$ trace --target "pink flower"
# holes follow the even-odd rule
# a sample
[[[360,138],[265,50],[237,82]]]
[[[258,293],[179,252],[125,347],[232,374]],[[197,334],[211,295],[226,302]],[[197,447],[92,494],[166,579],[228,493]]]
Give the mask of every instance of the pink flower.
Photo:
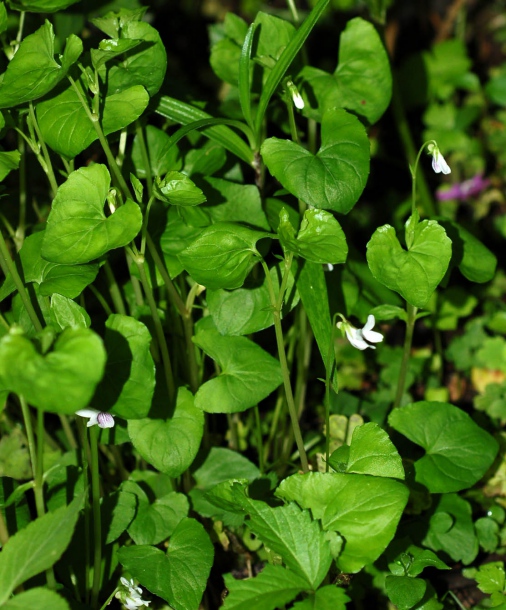
[[[483,174],[478,174],[469,179],[453,185],[448,189],[440,190],[437,191],[437,200],[444,201],[455,199],[462,201],[464,201],[478,194],[488,187],[490,183],[490,179],[483,178]]]

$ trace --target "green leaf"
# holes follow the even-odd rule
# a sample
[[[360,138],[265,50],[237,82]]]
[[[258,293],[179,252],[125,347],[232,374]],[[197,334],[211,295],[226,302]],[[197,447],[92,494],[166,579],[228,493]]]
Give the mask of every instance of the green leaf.
[[[225,585],[230,594],[226,598],[223,606],[224,610],[274,610],[285,605],[292,600],[301,592],[307,589],[307,584],[306,580],[286,569],[276,565],[266,564],[261,573],[256,577],[242,580],[235,580],[231,574],[224,575]]]
[[[244,282],[248,274],[260,256],[256,248],[256,242],[265,237],[271,237],[267,233],[256,231],[242,226],[224,222],[213,225],[204,229],[196,240],[178,255],[178,259],[195,281],[211,289],[217,289],[224,288],[231,289],[240,287]]]
[[[346,594],[344,589],[332,585],[328,585],[320,588],[316,593],[311,595],[303,601],[297,602],[293,605],[293,610],[346,610],[346,603],[351,600]]]
[[[91,320],[85,309],[72,300],[58,294],[53,294],[51,298],[51,303],[50,310],[52,319],[55,323],[57,328],[63,330],[68,327],[73,328],[89,328],[91,324]]]
[[[232,291],[220,290],[207,290],[207,304],[217,330],[223,335],[248,335],[270,327],[274,324],[269,291],[265,275],[261,283],[243,287]],[[282,313],[283,317],[296,306],[299,299],[292,273],[288,277]],[[273,284],[275,297],[278,297],[282,274],[281,265],[278,264],[270,268],[269,273]]]
[[[179,151],[177,146],[172,146],[170,137],[163,131],[151,125],[145,126],[145,142],[148,154],[151,173],[152,176],[161,176],[166,174],[171,170],[180,170],[182,164]],[[132,148],[132,158],[138,178],[146,178],[146,170],[143,157],[141,144],[139,136],[135,136]]]
[[[56,152],[70,159],[74,158],[99,137],[80,99],[73,87],[69,86],[62,91],[38,104],[36,108],[38,123],[45,142]],[[147,106],[149,101],[149,97],[144,87],[137,85],[105,98],[101,118],[102,129],[105,135],[118,131],[128,126],[140,117]],[[77,80],[76,85],[84,99],[91,105],[81,83]]]
[[[192,508],[202,516],[207,517],[216,517],[228,525],[231,518],[238,521],[238,525],[241,525],[244,519],[242,514],[237,519],[237,514],[230,516],[230,512],[225,515],[221,508],[217,508],[217,504],[209,497],[208,492],[216,488],[221,484],[230,480],[242,480],[250,482],[260,477],[260,471],[254,464],[237,452],[224,448],[212,447],[204,462],[193,474],[196,484],[189,494],[192,504]]]
[[[207,199],[206,211],[211,217],[214,223],[223,222],[237,222],[245,224],[253,228],[269,231],[270,227],[265,214],[259,190],[255,185],[249,185],[237,184],[228,180],[207,176],[202,183]],[[188,155],[184,164],[188,165]]]
[[[318,2],[297,30],[285,48],[268,77],[262,90],[255,119],[255,133],[260,135],[265,113],[269,104],[271,98],[277,89],[283,78],[287,70],[295,58],[320,17],[328,4],[329,0],[318,0]]]
[[[422,542],[423,545],[428,547],[435,551],[443,551],[455,561],[461,561],[467,565],[474,561],[479,551],[479,545],[474,529],[472,515],[472,508],[469,502],[455,494],[443,494],[435,506],[429,524],[429,528]]]
[[[250,82],[251,58],[254,37],[255,33],[256,23],[252,23],[247,32],[241,52],[239,64],[238,80],[239,96],[242,112],[245,119],[249,126],[253,129],[253,121],[251,105],[251,86]]]
[[[0,84],[0,108],[9,108],[41,97],[53,89],[66,75],[71,65],[76,62],[83,50],[82,42],[78,37],[72,34],[67,40],[65,50],[61,58],[61,65],[54,60],[54,40],[53,27],[48,20],[35,32],[24,39],[14,57],[10,62]]]
[[[316,156],[300,145],[290,140],[281,140],[273,137],[265,140],[261,148],[261,153],[265,163],[272,175],[280,181],[283,186],[295,196],[318,209],[322,208],[345,214],[349,212],[358,200],[365,186],[369,172],[369,141],[364,128],[356,117],[340,109],[331,109],[324,114],[322,124],[322,144]]]
[[[494,553],[499,545],[499,526],[495,520],[487,516],[480,518],[475,521],[475,526],[476,532],[480,546],[483,550],[489,553]]]
[[[162,202],[173,205],[188,206],[193,206],[205,202],[206,198],[204,194],[189,177],[182,173],[177,171],[169,171],[163,179],[157,178],[155,182],[154,189],[155,196]]]
[[[199,332],[193,339],[194,343],[219,364],[221,373],[216,377],[204,383],[199,389],[195,397],[195,404],[204,411],[212,413],[231,413],[243,411],[264,399],[282,383],[281,367],[278,360],[274,358],[255,343],[244,337],[238,337],[222,336],[215,330]]]
[[[18,169],[21,157],[20,152],[16,150],[7,152],[1,151],[0,154],[0,182],[4,180],[7,175],[13,170]]]
[[[294,229],[289,219],[289,216],[284,207],[280,214],[280,221],[277,229],[281,243],[285,251],[292,252],[296,255],[315,263],[323,264],[328,263],[334,264],[345,263],[348,252],[348,248],[345,235],[336,219],[329,213],[322,210],[311,209],[305,211],[298,234],[296,239]]]
[[[185,387],[180,387],[178,391],[177,402],[174,412],[169,419],[154,419],[150,418],[128,421],[128,432],[134,446],[143,458],[160,471],[174,478],[181,475],[192,463],[198,451],[203,433],[204,419],[203,412],[195,406],[192,394]]]
[[[385,586],[387,595],[393,604],[400,610],[408,610],[414,607],[423,597],[427,588],[427,584],[425,580],[418,578],[414,578],[406,576],[401,576],[387,575],[385,579]]]
[[[250,529],[268,548],[281,556],[286,567],[305,580],[307,585],[313,590],[317,589],[329,570],[332,560],[328,542],[318,522],[312,520],[308,511],[302,510],[294,503],[279,507],[272,508],[265,503],[257,501],[244,497],[241,505],[251,518],[247,523]]]
[[[22,394],[28,403],[47,411],[64,414],[71,414],[87,406],[96,386],[102,377],[105,365],[105,352],[101,339],[90,329],[66,329],[58,338],[52,351],[42,356],[31,341],[18,332],[12,332],[4,336],[0,341],[0,377],[5,387],[11,391]]]
[[[4,2],[0,2],[0,34],[4,33],[7,30],[8,26],[8,15],[5,6]]]
[[[121,489],[109,494],[102,499],[101,506],[101,520],[104,544],[109,544],[117,540],[122,533],[128,528],[135,516],[137,509],[137,497],[132,493],[126,492]]]
[[[363,566],[376,560],[385,549],[393,537],[409,496],[409,491],[402,483],[385,478],[377,478],[364,475],[313,472],[303,475],[293,475],[284,480],[275,493],[287,501],[296,501],[302,508],[310,508],[314,518],[321,519],[324,530],[337,531],[346,541],[342,551],[336,561],[338,568],[347,573],[357,573]]]
[[[3,585],[0,589],[0,605],[6,602],[14,590],[22,583],[49,568],[58,560],[70,542],[83,500],[82,494],[70,504],[35,520],[9,539],[3,547],[0,556],[0,581]]]
[[[445,229],[452,242],[453,250],[452,263],[459,267],[461,272],[468,280],[479,283],[489,282],[494,276],[497,264],[497,258],[478,238],[458,224],[447,219],[437,219]]]
[[[369,267],[374,277],[380,282],[392,290],[396,291],[414,307],[425,307],[432,294],[443,278],[450,262],[452,250],[452,243],[446,234],[444,228],[434,221],[425,220],[416,225],[412,242],[408,249],[404,250],[399,242],[394,228],[389,225],[384,225],[376,230],[367,245],[367,259]]]
[[[167,66],[167,57],[164,45],[157,30],[144,21],[132,20],[122,24],[120,35],[120,39],[124,39],[137,41],[142,40],[141,44],[132,51],[128,52],[122,61],[109,60],[107,75],[105,79],[108,95],[119,93],[131,87],[140,85],[148,91],[150,97],[154,96],[159,90],[163,82]],[[100,74],[106,69],[102,67]]]
[[[114,38],[112,39],[105,39],[99,42],[98,49],[91,49],[90,52],[93,66],[97,70],[108,61],[131,50],[143,42],[141,39],[122,39]]]
[[[79,1],[80,0],[9,0],[9,3],[12,8],[16,10],[35,13],[53,13],[64,9]]]
[[[393,541],[387,552],[392,557],[392,561],[389,561],[388,566],[392,573],[397,576],[404,576],[417,577],[427,566],[441,570],[451,569],[442,561],[441,561],[435,553],[427,549],[422,548],[410,543],[409,538],[404,538]]]
[[[187,516],[189,509],[189,503],[187,497],[182,493],[172,492],[156,499],[151,503],[147,495],[141,487],[132,481],[125,481],[120,488],[125,492],[129,492],[137,498],[137,508],[135,516],[128,528],[128,533],[137,545],[157,545],[172,535],[178,524]]]
[[[93,282],[98,274],[99,264],[73,265],[62,265],[49,262],[42,258],[40,253],[45,232],[40,231],[25,238],[23,245],[16,258],[16,264],[21,264],[24,282],[36,282],[40,287],[40,295],[47,296],[57,293],[72,300],[80,295],[84,288]],[[11,276],[9,274],[0,290],[0,301],[13,292],[16,288]]]
[[[350,20],[340,38],[338,66],[333,75],[337,85],[331,97],[333,105],[339,105],[354,113],[364,117],[372,124],[379,120],[389,105],[392,93],[392,79],[388,56],[378,33],[372,24],[360,18],[360,16]]]
[[[356,427],[353,432],[346,469],[347,473],[367,474],[379,477],[390,477],[400,479],[405,478],[402,460],[387,433],[374,423],[368,423]],[[333,453],[330,457],[329,462],[336,470],[340,470],[338,463]]]
[[[506,582],[506,576],[503,562],[498,561],[494,562],[490,562],[480,566],[475,576],[475,580],[477,581],[479,589],[483,592],[489,594],[496,592],[504,593]]]
[[[20,593],[2,605],[2,610],[26,610],[29,608],[37,608],[37,610],[70,610],[70,606],[68,605],[67,601],[55,592],[41,587],[37,587]]]
[[[127,245],[140,231],[142,224],[142,215],[138,205],[129,200],[107,218],[104,212],[104,202],[110,186],[110,175],[105,165],[97,164],[78,169],[70,174],[66,182],[59,187],[48,218],[41,255],[49,261],[59,263],[85,263],[101,256],[112,249]]]
[[[201,599],[207,582],[213,561],[214,550],[207,534],[202,525],[194,519],[186,518],[179,523],[171,537],[167,554],[154,547],[145,546],[122,547],[118,552],[119,559],[123,566],[146,588],[166,601],[176,610],[198,610]]]
[[[431,493],[446,493],[458,491],[471,487],[483,476],[494,460],[498,450],[497,441],[471,419],[466,413],[451,404],[421,401],[393,411],[388,419],[390,426],[426,450],[425,456],[415,462],[416,481],[426,486]]]
[[[329,366],[329,348],[331,344],[332,336],[331,319],[327,287],[323,270],[320,264],[305,262],[299,267],[295,259],[292,263],[291,273],[296,279],[296,286],[308,318],[320,352],[322,360],[325,366]]]
[[[156,109],[157,113],[165,117],[181,124],[186,125],[199,120],[213,118],[209,114],[201,110],[183,102],[167,96],[162,96]],[[203,135],[219,143],[239,158],[249,165],[253,165],[253,153],[250,147],[231,129],[224,125],[217,125],[204,130]]]
[[[152,338],[150,332],[143,323],[128,316],[117,314],[111,314],[105,324],[105,332],[104,341],[107,354],[107,362],[103,380],[98,386],[92,399],[91,406],[102,411],[107,411],[126,419],[140,419],[146,417],[151,407],[155,386],[155,367],[150,350]]]

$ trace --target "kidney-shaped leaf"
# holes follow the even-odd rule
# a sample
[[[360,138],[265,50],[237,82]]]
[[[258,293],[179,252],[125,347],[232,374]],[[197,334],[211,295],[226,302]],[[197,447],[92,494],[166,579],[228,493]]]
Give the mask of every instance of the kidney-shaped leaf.
[[[101,338],[88,328],[72,329],[68,328],[59,336],[52,351],[45,355],[40,354],[33,343],[21,334],[13,332],[4,336],[0,341],[0,379],[5,388],[24,396],[28,403],[50,412],[71,414],[87,406],[99,381],[103,375],[106,357]]]
[[[230,413],[243,411],[264,399],[282,383],[281,367],[278,360],[274,358],[255,343],[244,337],[232,336],[222,336],[216,331],[200,331],[192,340],[220,365],[221,372],[217,377],[206,382],[198,390],[195,399],[196,405],[206,412],[223,413]]]
[[[203,526],[196,519],[184,518],[175,529],[170,541],[167,553],[151,546],[140,546],[122,547],[118,552],[119,561],[146,588],[166,601],[176,610],[198,610],[202,595],[206,586],[213,561],[214,553],[213,546]]]
[[[107,353],[107,363],[103,381],[99,385],[92,400],[92,406],[100,410],[107,410],[126,419],[138,419],[146,417],[151,407],[155,384],[155,366],[150,352],[151,336],[148,329],[143,323],[128,316],[113,313],[107,320],[104,340]]]
[[[389,225],[384,225],[376,230],[367,245],[367,260],[371,272],[376,279],[389,288],[398,292],[409,303],[415,307],[424,307],[446,273],[452,255],[452,243],[443,227],[435,221],[425,220],[416,225],[413,242],[408,250],[403,249],[396,235],[395,229]]]
[[[72,64],[76,62],[83,50],[82,42],[78,37],[72,34],[68,38],[64,52],[61,58],[61,65],[56,62],[54,56],[54,42],[55,38],[52,25],[47,19],[44,25],[23,40],[16,54],[8,65],[7,70],[0,85],[0,108],[7,108],[42,97],[64,78]]]
[[[78,169],[70,174],[66,182],[61,185],[53,202],[52,209],[49,215],[42,248],[42,256],[51,262],[72,264],[85,263],[101,256],[112,249],[127,245],[137,235],[142,225],[142,215],[138,205],[129,200],[107,218],[104,212],[104,203],[110,186],[110,176],[106,166],[99,164]]]
[[[314,518],[321,519],[324,530],[337,531],[345,540],[343,549],[336,561],[340,570],[349,573],[356,573],[365,565],[374,562],[388,545],[393,537],[409,496],[409,491],[404,485],[391,479],[371,477],[366,475],[311,472],[305,475],[292,475],[281,483],[276,494],[288,501],[294,501],[304,508],[310,508]]]
[[[261,148],[262,157],[269,170],[287,190],[300,199],[316,208],[328,209],[344,214],[348,213],[356,203],[365,186],[369,172],[370,147],[368,138],[364,128],[357,118],[341,109],[330,109],[324,114],[322,124],[322,144],[316,156],[292,140],[273,138],[266,139]]]
[[[177,403],[172,417],[166,420],[149,418],[137,420],[129,420],[128,425],[128,432],[134,446],[143,458],[160,471],[174,478],[182,474],[192,463],[198,451],[203,434],[204,418],[203,411],[195,406],[192,394],[185,388],[181,387],[178,392]]]
[[[471,487],[483,476],[492,463],[498,451],[498,445],[495,439],[478,425],[463,411],[452,405],[445,403],[421,401],[393,411],[389,418],[389,423],[392,427],[415,443],[424,448],[426,452],[425,456],[415,462],[416,480],[424,485],[433,493],[446,493],[459,491]]]

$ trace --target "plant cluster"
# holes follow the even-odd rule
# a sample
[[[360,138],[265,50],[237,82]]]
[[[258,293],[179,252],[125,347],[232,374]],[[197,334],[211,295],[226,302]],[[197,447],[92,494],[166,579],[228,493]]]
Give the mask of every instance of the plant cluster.
[[[506,113],[506,68],[496,66],[484,75],[474,71],[462,26],[452,29],[459,7],[446,16],[441,40],[397,63],[387,53],[388,19],[396,4],[379,0],[317,0],[299,14],[294,0],[278,11],[243,2],[243,17],[230,11],[209,27],[209,67],[217,86],[214,94],[177,82],[171,48],[156,27],[157,12],[134,1],[78,3],[74,0],[9,0],[1,2],[0,153],[0,264],[4,277],[0,290],[0,609],[74,610],[112,607],[187,610],[296,610],[492,608],[506,609],[506,433],[506,281],[497,257],[506,236],[502,194]],[[337,11],[341,19],[335,59],[311,60],[310,42]],[[470,602],[451,578],[465,578],[474,596]],[[394,131],[400,145],[393,151],[387,131]]]

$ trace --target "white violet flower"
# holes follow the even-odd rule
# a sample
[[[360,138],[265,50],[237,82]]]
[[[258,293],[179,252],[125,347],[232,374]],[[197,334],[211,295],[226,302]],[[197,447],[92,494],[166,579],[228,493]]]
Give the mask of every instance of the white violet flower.
[[[294,104],[297,109],[302,110],[304,107],[304,103],[303,99],[292,81],[287,81],[286,85],[291,95]]]
[[[440,173],[447,174],[451,173],[451,170],[440,151],[436,143],[432,142],[427,147],[430,154],[432,154],[432,167],[435,173]]]
[[[87,428],[97,424],[101,428],[110,428],[114,427],[115,423],[113,415],[107,412],[101,412],[95,409],[83,409],[76,412],[76,414],[82,417],[89,418],[89,420],[87,423]]]
[[[135,610],[142,607],[148,607],[151,602],[143,600],[141,597],[142,593],[142,589],[138,586],[136,586],[133,579],[128,580],[121,576],[120,581],[124,588],[117,591],[115,596],[124,606],[128,610]]]
[[[343,321],[337,323],[337,327],[344,330],[348,339],[352,346],[360,350],[364,350],[368,348],[375,349],[375,346],[371,344],[383,341],[383,336],[378,332],[372,330],[375,324],[375,319],[374,315],[370,314],[364,327],[361,330],[356,328],[343,318]]]

